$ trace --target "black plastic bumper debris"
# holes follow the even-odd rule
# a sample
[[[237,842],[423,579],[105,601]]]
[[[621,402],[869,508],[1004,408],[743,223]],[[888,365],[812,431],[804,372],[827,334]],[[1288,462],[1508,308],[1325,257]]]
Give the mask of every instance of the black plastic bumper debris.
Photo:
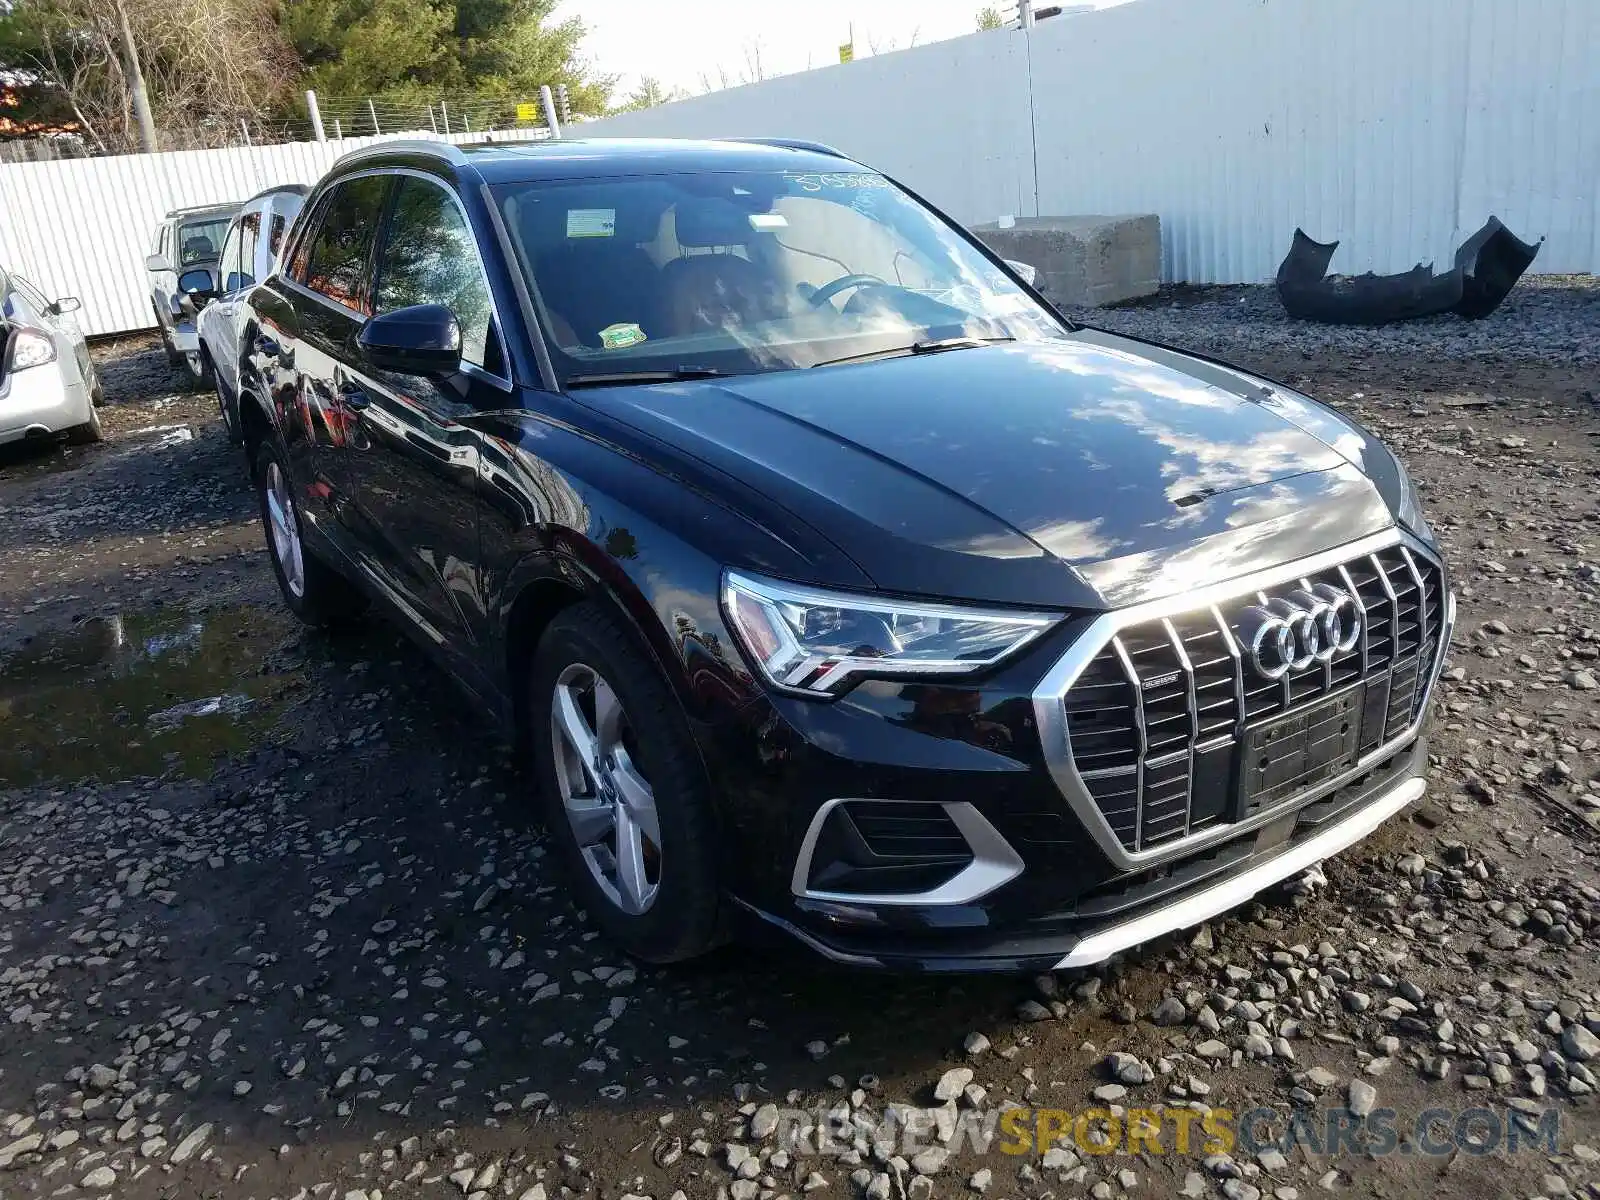
[[[1330,276],[1325,273],[1339,242],[1318,243],[1297,227],[1290,250],[1277,271],[1277,292],[1287,313],[1293,318],[1336,324],[1379,325],[1452,311],[1467,319],[1478,319],[1493,313],[1535,257],[1542,242],[1529,244],[1514,236],[1499,219],[1491,216],[1484,226],[1464,242],[1456,254],[1453,269],[1438,275],[1422,263],[1407,272],[1388,275]]]

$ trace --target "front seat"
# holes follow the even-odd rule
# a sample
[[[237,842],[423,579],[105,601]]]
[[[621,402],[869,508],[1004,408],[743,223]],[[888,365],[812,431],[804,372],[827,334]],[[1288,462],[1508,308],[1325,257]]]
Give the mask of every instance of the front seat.
[[[200,236],[185,239],[182,248],[182,262],[187,263],[192,263],[200,260],[213,258],[217,255],[209,238]]]
[[[674,237],[681,248],[711,252],[684,255],[666,264],[662,269],[669,332],[675,335],[688,335],[713,329],[731,329],[783,317],[789,309],[776,278],[747,256],[753,232],[748,213],[724,199],[707,199],[678,205],[673,212]]]
[[[647,336],[662,336],[661,301],[662,280],[660,272],[647,253],[637,245],[598,239],[579,239],[538,253],[534,274],[548,303],[558,307],[571,332],[573,343],[593,348],[601,347],[600,330],[619,323],[637,324]]]

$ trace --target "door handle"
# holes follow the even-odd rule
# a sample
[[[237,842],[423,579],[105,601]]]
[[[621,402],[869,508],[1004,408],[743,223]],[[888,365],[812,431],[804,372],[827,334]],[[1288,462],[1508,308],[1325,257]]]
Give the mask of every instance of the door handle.
[[[371,397],[363,387],[354,381],[346,380],[340,384],[338,391],[341,401],[350,409],[358,411],[368,408],[371,403]]]

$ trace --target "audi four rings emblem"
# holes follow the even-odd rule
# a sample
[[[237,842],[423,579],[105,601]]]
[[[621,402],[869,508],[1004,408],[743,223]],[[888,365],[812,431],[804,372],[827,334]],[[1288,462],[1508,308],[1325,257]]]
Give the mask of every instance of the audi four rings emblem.
[[[1351,650],[1359,641],[1362,631],[1361,608],[1351,595],[1327,584],[1317,584],[1308,590],[1303,588],[1267,599],[1264,604],[1250,606],[1241,614],[1240,626],[1247,657],[1256,674],[1269,680],[1279,680],[1289,673],[1330,661],[1335,655]]]

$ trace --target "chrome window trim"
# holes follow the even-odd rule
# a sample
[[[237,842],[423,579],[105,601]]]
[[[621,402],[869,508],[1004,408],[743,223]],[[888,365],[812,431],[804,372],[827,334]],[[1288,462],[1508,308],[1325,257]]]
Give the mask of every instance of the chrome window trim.
[[[1073,760],[1064,704],[1069,689],[1089,663],[1127,627],[1208,607],[1256,590],[1262,590],[1398,546],[1424,558],[1444,572],[1438,556],[1410,534],[1396,527],[1300,560],[1098,616],[1047,672],[1032,694],[1034,713],[1047,768],[1073,813],[1101,851],[1120,871],[1142,870],[1203,849],[1257,829],[1338,789],[1419,736],[1427,711],[1427,706],[1445,659],[1454,622],[1455,597],[1442,573],[1440,583],[1445,592],[1444,621],[1440,646],[1411,724],[1403,731],[1360,758],[1351,769],[1238,822],[1217,825],[1148,850],[1129,851],[1116,836],[1085,785]]]
[[[905,801],[866,797],[841,797],[828,800],[817,810],[808,826],[797,855],[791,881],[792,893],[799,898],[862,905],[899,906],[954,905],[971,903],[1017,877],[1024,869],[1023,860],[994,826],[969,802],[941,802],[941,806],[967,842],[973,857],[971,862],[940,886],[917,893],[856,893],[809,889],[809,875],[815,847],[827,818],[836,806],[850,802],[878,804],[912,803]]]

